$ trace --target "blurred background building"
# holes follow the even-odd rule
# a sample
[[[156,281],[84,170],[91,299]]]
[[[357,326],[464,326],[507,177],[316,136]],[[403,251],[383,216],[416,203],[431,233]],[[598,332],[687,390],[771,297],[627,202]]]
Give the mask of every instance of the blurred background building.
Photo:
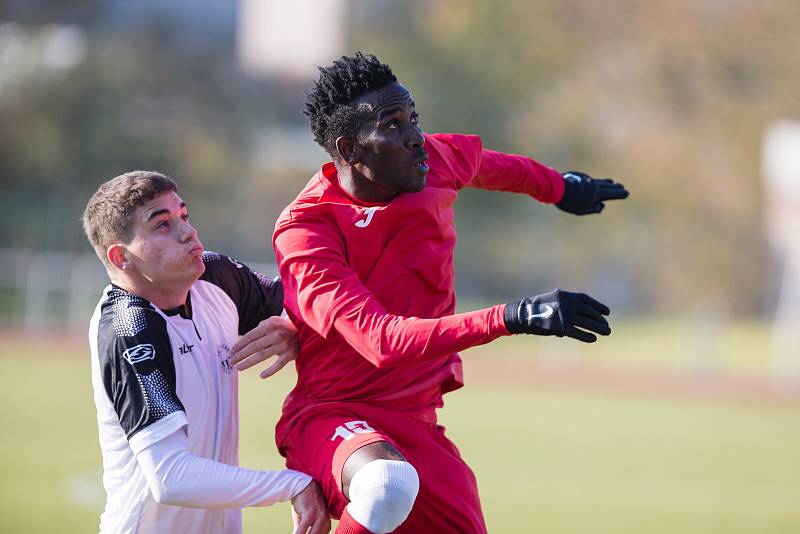
[[[323,2],[311,0],[299,0],[291,3],[278,0],[242,0],[239,9],[237,39],[240,62],[246,73],[255,76],[289,79],[296,77],[303,83],[316,74],[315,65],[326,65],[331,58],[331,52],[345,49],[345,35],[344,18],[347,6],[346,0],[334,0]]]

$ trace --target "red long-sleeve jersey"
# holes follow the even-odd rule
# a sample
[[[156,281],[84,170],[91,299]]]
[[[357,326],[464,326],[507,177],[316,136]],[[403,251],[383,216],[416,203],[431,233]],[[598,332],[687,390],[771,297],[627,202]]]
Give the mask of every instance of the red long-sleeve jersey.
[[[342,191],[334,164],[327,162],[277,220],[273,241],[284,290],[284,308],[298,329],[301,349],[296,361],[299,381],[285,402],[277,434],[279,444],[297,416],[312,406],[339,401],[360,401],[401,409],[427,419],[435,416],[435,409],[443,404],[441,395],[463,385],[461,362],[457,352],[508,334],[503,321],[504,305],[455,315],[454,268],[453,256],[456,240],[453,206],[460,188],[473,187],[526,193],[543,202],[556,203],[563,197],[564,183],[560,173],[529,158],[483,149],[479,136],[443,134],[425,135],[429,169],[425,188],[419,193],[400,194],[386,204],[359,201]]]

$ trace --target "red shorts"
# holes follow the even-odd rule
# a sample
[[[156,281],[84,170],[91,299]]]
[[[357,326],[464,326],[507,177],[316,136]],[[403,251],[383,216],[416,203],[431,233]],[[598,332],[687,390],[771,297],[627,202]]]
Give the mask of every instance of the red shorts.
[[[404,523],[393,532],[423,534],[427,533],[486,534],[486,528],[480,504],[476,479],[472,471],[462,459],[457,448],[445,435],[445,427],[420,421],[401,412],[354,403],[325,404],[302,415],[284,441],[281,448],[287,459],[287,467],[310,474],[320,483],[332,516],[339,519],[348,501],[342,491],[341,474],[344,463],[355,450],[370,443],[387,440],[417,469],[420,480],[420,491],[411,513]]]

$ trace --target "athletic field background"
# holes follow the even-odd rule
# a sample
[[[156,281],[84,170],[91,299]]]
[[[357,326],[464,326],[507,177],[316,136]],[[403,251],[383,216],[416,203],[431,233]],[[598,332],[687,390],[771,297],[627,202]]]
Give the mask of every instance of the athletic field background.
[[[800,399],[795,391],[765,378],[768,368],[762,348],[768,345],[768,330],[760,324],[738,324],[718,333],[715,344],[699,343],[674,322],[626,322],[614,325],[615,334],[591,347],[564,340],[514,337],[463,353],[467,387],[448,395],[440,419],[476,473],[490,533],[726,533],[800,533]],[[0,372],[0,477],[0,533],[95,533],[104,496],[86,343],[79,337],[26,337],[7,330],[1,332]],[[262,382],[254,371],[241,374],[241,465],[254,468],[281,468],[273,441],[273,428],[283,396],[293,383],[293,371],[285,370],[279,376]],[[245,533],[291,532],[288,506],[245,510]]]

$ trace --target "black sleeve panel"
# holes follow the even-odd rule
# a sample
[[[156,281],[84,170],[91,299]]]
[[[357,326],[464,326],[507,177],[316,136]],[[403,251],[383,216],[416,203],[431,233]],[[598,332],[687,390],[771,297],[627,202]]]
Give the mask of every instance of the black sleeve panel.
[[[172,350],[165,319],[153,309],[149,302],[115,288],[103,309],[98,330],[98,350],[101,376],[106,390],[128,439],[141,430],[172,413],[185,410],[176,393],[176,375]]]
[[[283,288],[279,278],[273,280],[255,271],[233,259],[213,252],[204,252],[203,257],[206,269],[201,279],[216,285],[226,292],[236,305],[239,316],[239,335],[244,334],[256,326],[265,318],[280,314],[283,309]]]

